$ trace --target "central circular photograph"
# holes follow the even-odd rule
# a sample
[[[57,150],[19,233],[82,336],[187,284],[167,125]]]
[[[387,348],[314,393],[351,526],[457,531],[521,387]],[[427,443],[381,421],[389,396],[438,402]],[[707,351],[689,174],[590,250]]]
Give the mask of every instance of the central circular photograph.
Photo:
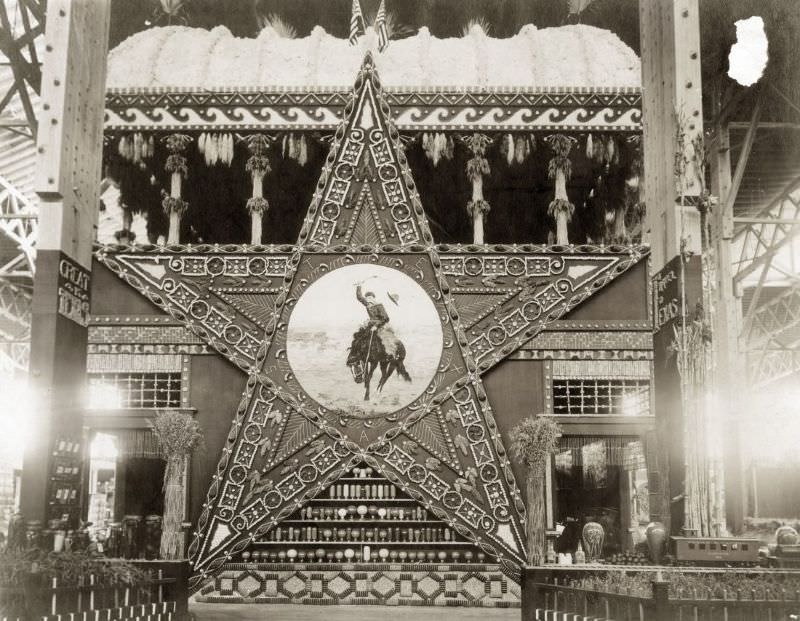
[[[435,375],[442,355],[443,337],[441,322],[434,303],[422,287],[406,274],[393,268],[369,264],[357,264],[336,269],[316,280],[299,299],[289,318],[287,333],[287,358],[294,375],[306,393],[325,408],[343,415],[363,418],[390,414],[408,405],[423,393]]]

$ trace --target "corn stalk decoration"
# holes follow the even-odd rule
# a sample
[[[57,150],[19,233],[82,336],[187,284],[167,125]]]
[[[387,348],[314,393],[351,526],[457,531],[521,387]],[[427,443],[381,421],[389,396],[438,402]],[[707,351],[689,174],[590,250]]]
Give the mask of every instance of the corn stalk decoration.
[[[182,184],[182,179],[188,176],[187,159],[184,154],[187,146],[192,141],[189,135],[175,133],[166,137],[164,141],[170,154],[167,158],[164,169],[171,174],[171,183],[169,195],[163,197],[162,206],[169,217],[169,223],[168,244],[180,244],[180,221],[189,205],[181,198]]]
[[[680,201],[681,240],[680,282],[681,320],[674,328],[674,338],[669,350],[675,355],[680,382],[684,429],[685,478],[684,483],[684,530],[704,536],[720,536],[726,532],[724,501],[724,481],[718,441],[719,434],[714,416],[713,382],[714,364],[712,334],[711,330],[713,310],[711,291],[714,281],[714,259],[710,248],[702,247],[702,284],[703,298],[689,316],[685,288],[685,265],[691,253],[688,250],[689,240],[685,225],[684,211],[688,190],[700,189],[698,208],[701,213],[701,229],[705,228],[705,215],[717,201],[706,191],[705,176],[705,156],[702,135],[688,142],[685,129],[686,119],[679,113],[676,125],[674,169]],[[706,235],[702,234],[701,243],[704,247]],[[686,178],[691,170],[695,179]]]
[[[245,166],[246,171],[251,173],[252,185],[252,195],[246,205],[251,217],[251,244],[257,245],[262,243],[262,224],[263,214],[269,209],[269,203],[263,195],[263,178],[271,169],[267,151],[273,139],[263,134],[251,134],[241,138],[247,147],[250,154]]]
[[[548,215],[556,220],[556,243],[560,245],[568,245],[568,224],[572,218],[575,207],[569,200],[566,188],[566,183],[571,176],[572,166],[569,156],[574,140],[562,134],[557,134],[544,139],[549,143],[554,155],[549,162],[548,171],[548,176],[555,181],[554,200],[548,205]]]
[[[561,435],[561,428],[552,418],[545,416],[531,416],[520,422],[510,433],[511,442],[510,451],[516,462],[526,467],[528,471],[526,480],[527,494],[527,512],[526,531],[528,546],[528,558],[531,565],[542,565],[545,559],[545,532],[546,528],[545,509],[545,479],[547,462],[558,447],[558,439]]]
[[[490,209],[490,205],[485,199],[483,193],[483,176],[490,174],[490,167],[486,155],[486,150],[492,139],[484,134],[475,133],[470,136],[461,137],[472,153],[472,158],[468,160],[466,167],[466,174],[472,184],[472,198],[467,205],[467,210],[472,219],[473,225],[473,243],[477,245],[484,245],[484,219]]]
[[[203,440],[202,429],[190,413],[174,411],[166,411],[157,414],[151,425],[163,459],[167,462],[164,477],[164,509],[160,553],[162,559],[182,559],[184,546],[181,524],[184,516],[185,476],[187,461],[196,448],[201,445]]]

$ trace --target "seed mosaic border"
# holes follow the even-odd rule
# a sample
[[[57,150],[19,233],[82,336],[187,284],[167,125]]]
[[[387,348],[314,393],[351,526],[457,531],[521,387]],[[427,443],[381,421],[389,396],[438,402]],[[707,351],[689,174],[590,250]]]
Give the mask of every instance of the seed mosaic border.
[[[377,605],[499,607],[516,608],[520,606],[521,593],[519,585],[501,572],[498,564],[467,564],[451,565],[429,564],[262,564],[228,563],[200,589],[195,600],[205,603],[286,603],[318,605]]]

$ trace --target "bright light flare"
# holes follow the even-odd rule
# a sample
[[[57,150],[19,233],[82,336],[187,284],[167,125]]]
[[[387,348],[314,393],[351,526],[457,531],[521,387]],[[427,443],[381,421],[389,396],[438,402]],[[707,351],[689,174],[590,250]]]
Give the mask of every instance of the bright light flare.
[[[21,468],[25,446],[31,436],[33,429],[32,419],[35,414],[35,401],[33,392],[29,386],[27,378],[0,375],[0,393],[3,397],[4,408],[0,408],[0,455],[0,461],[5,462],[16,468]]]
[[[121,406],[121,394],[117,387],[111,384],[100,382],[91,382],[88,388],[88,407],[93,410],[102,409],[119,409]]]
[[[744,86],[750,86],[760,80],[768,61],[768,42],[764,27],[764,20],[758,16],[754,16],[747,19],[737,20],[736,25],[737,42],[731,47],[729,55],[729,67],[728,76]]]

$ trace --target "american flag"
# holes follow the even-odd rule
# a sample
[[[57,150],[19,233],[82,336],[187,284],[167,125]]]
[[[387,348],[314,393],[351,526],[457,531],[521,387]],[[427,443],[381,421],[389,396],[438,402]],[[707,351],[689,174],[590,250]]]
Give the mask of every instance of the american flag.
[[[378,35],[378,48],[381,53],[388,47],[389,41],[389,36],[386,21],[385,0],[381,0],[377,14],[375,24],[375,28]]]
[[[349,40],[351,45],[356,45],[358,40],[359,35],[364,34],[364,19],[360,7],[359,0],[352,0],[352,7]]]

